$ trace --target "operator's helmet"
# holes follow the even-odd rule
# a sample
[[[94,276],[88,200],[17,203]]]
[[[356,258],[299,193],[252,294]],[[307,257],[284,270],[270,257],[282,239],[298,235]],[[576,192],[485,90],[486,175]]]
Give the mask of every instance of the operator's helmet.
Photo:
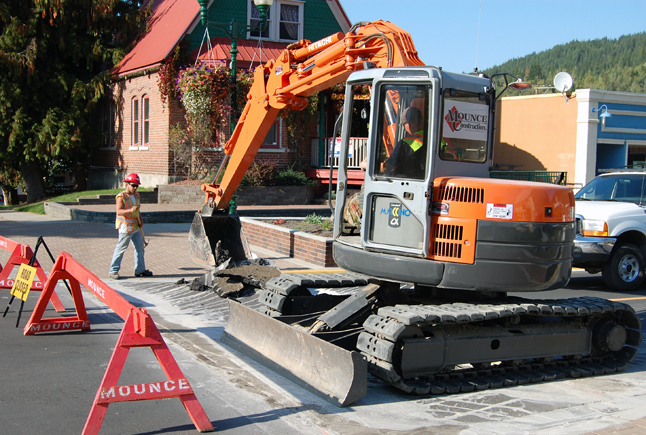
[[[127,182],[139,185],[141,184],[139,176],[135,173],[130,173],[124,180],[124,182]]]

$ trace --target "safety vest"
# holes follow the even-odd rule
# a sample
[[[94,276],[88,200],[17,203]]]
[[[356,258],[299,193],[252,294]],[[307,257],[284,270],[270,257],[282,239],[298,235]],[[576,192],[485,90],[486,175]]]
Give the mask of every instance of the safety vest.
[[[420,149],[423,145],[423,130],[419,130],[418,132],[410,134],[403,139],[403,141],[409,145],[413,151],[416,151]]]
[[[127,232],[130,233],[140,230],[138,218],[139,214],[139,210],[135,211],[136,212],[129,213],[124,216],[117,215],[116,218],[115,226],[118,230],[121,224],[126,224]],[[134,192],[134,205],[133,202],[133,198],[130,194],[129,196],[125,191],[118,194],[115,198],[121,197],[124,201],[126,209],[130,209],[134,206],[140,206],[140,200],[138,192]]]

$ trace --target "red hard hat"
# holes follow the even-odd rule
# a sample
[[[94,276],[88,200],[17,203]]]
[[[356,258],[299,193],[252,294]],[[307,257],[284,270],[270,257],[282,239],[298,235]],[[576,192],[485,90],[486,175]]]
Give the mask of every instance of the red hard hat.
[[[131,173],[125,178],[124,182],[128,182],[138,184],[138,185],[141,184],[139,176],[135,173]]]

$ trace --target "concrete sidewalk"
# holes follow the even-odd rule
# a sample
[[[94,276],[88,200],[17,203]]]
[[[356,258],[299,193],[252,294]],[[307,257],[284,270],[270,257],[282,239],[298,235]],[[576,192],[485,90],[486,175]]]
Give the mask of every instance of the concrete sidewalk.
[[[106,224],[57,219],[50,216],[4,210],[0,210],[0,235],[9,239],[35,247],[38,237],[42,236],[53,256],[57,257],[61,251],[67,252],[100,278],[106,280],[112,256],[118,237],[114,224]],[[192,278],[203,275],[207,269],[193,262],[188,251],[188,235],[191,223],[144,224],[145,238],[150,241],[145,254],[146,267],[154,273],[154,278]],[[293,269],[303,270],[322,268],[316,265],[252,246],[252,252],[260,257],[273,261],[280,270]],[[123,278],[142,280],[146,278],[133,278],[134,262],[134,249],[129,247],[123,259],[120,274]],[[45,270],[49,271],[53,265],[47,252],[38,252],[37,257]],[[145,204],[145,209],[154,209],[154,204]],[[156,209],[168,211],[168,207],[159,207]],[[87,208],[107,208],[100,205]],[[115,206],[109,206],[113,211]]]

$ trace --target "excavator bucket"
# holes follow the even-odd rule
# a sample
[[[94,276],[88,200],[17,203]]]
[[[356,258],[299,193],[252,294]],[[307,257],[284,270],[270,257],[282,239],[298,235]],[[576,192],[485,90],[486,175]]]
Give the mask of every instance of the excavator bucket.
[[[229,300],[229,320],[222,337],[221,341],[334,404],[338,406],[345,406],[367,395],[367,364],[360,353],[346,350],[244,306],[238,302]]]
[[[247,260],[241,237],[241,224],[238,216],[214,212],[209,216],[205,215],[200,210],[195,214],[189,234],[189,251],[192,258],[195,262],[204,266],[217,266],[228,258],[238,261]]]

